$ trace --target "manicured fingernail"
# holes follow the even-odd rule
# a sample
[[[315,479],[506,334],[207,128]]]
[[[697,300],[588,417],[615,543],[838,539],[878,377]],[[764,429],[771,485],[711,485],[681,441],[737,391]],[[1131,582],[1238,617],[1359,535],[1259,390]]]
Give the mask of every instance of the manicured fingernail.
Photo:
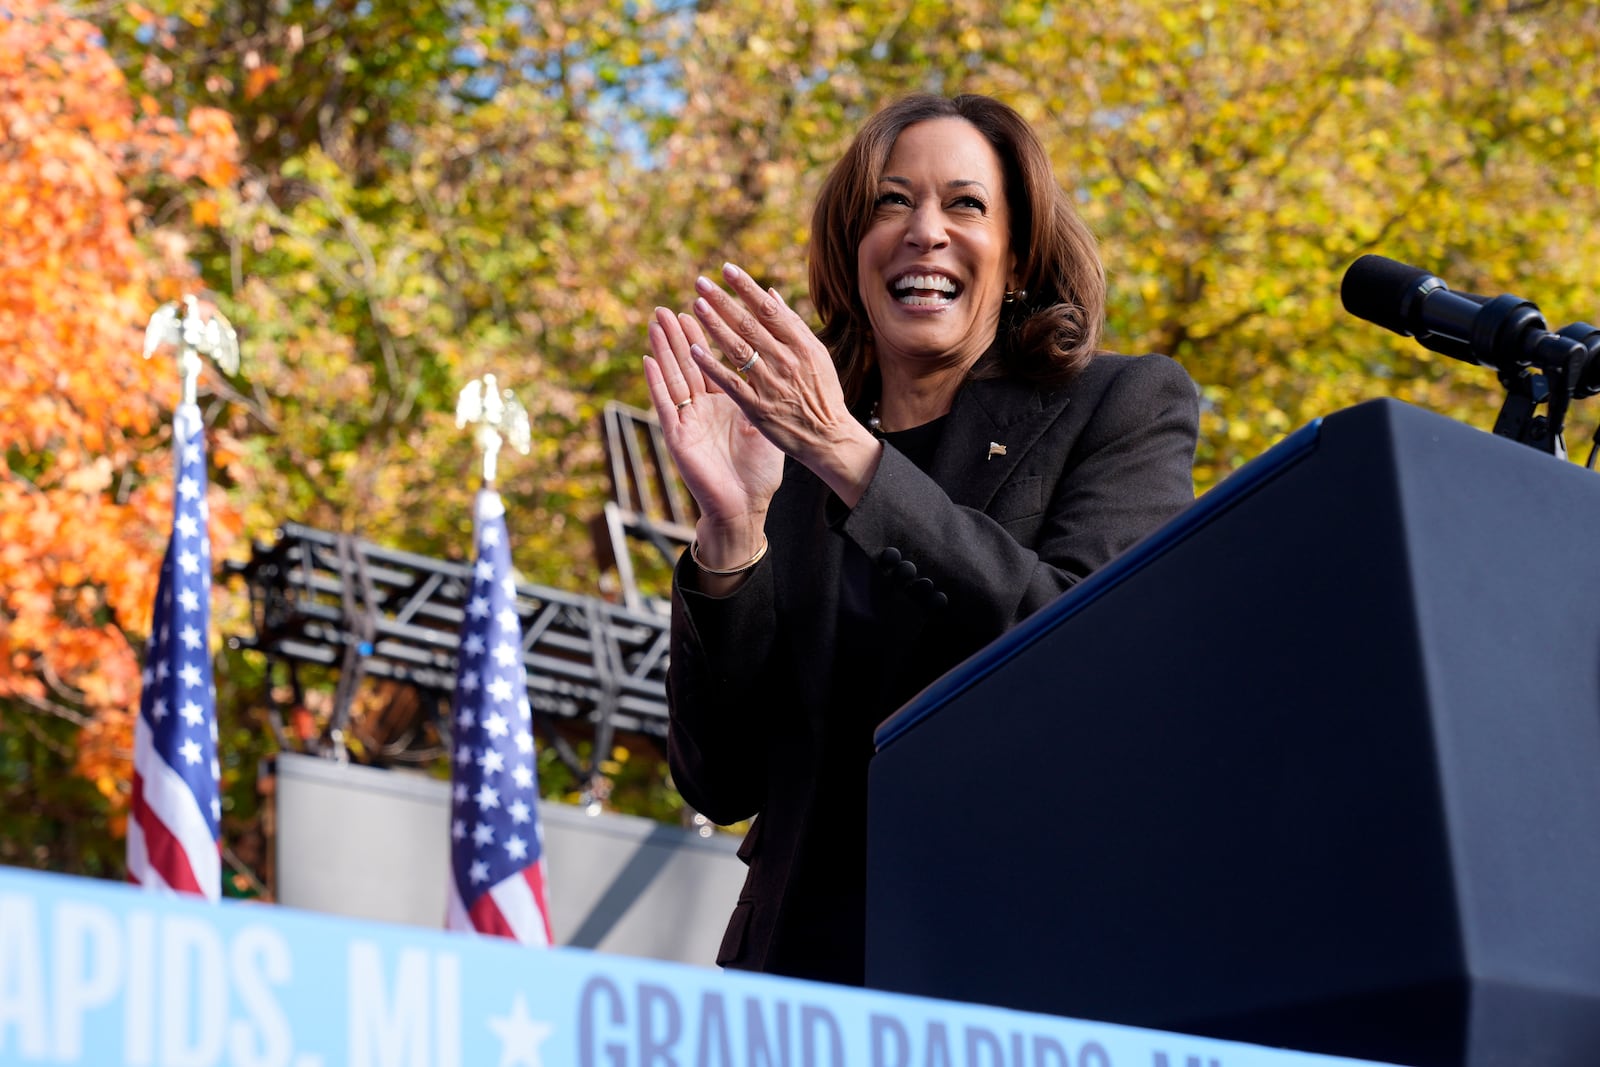
[[[704,276],[698,276],[695,283],[697,290],[704,293],[708,293],[716,290],[716,285],[709,279]]]
[[[723,264],[722,271],[725,277],[731,281],[737,280],[742,273],[739,267],[734,264],[730,261]]]
[[[697,298],[694,304],[695,311],[702,316],[708,316],[712,314],[712,309],[710,303],[703,298]]]
[[[770,287],[767,291],[770,296],[787,308],[787,304],[783,297],[775,288]]]
[[[691,354],[699,358],[709,358],[710,355],[708,351],[697,343],[691,343],[690,348]]]

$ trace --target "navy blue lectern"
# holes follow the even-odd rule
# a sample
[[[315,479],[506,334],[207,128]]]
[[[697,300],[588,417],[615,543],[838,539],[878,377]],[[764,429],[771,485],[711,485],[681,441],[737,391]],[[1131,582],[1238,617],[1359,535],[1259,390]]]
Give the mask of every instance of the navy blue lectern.
[[[1600,1065],[1600,475],[1395,401],[1375,401],[1326,417],[1283,442],[1091,579],[936,683],[880,727],[870,783],[867,979],[879,988],[1428,1067]]]

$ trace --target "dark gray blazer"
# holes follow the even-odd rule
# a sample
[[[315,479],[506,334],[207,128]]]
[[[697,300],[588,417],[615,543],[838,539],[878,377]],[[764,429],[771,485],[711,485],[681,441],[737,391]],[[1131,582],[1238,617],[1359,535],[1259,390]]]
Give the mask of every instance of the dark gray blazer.
[[[894,448],[886,446],[876,475],[855,507],[847,510],[814,474],[791,460],[768,515],[769,554],[731,597],[711,598],[695,591],[693,564],[680,559],[673,597],[669,753],[675,784],[690,805],[721,825],[760,815],[740,851],[751,869],[717,960],[725,966],[860,983],[865,869],[865,783],[873,727],[919,690],[1190,504],[1198,412],[1196,386],[1176,363],[1162,356],[1128,357],[1098,355],[1070,385],[1052,391],[1007,379],[974,380],[962,385],[927,474]],[[873,584],[871,647],[837,645],[841,584],[847,580]]]

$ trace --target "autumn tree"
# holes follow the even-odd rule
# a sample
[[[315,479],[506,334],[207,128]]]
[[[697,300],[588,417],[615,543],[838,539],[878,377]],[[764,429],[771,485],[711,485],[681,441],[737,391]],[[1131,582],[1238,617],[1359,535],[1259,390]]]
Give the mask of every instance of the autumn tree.
[[[694,276],[734,258],[802,306],[810,200],[861,119],[908,89],[994,92],[1032,119],[1102,245],[1111,281],[1110,344],[1122,350],[1172,353],[1203,388],[1204,436],[1197,475],[1205,489],[1305,421],[1370,396],[1396,396],[1489,427],[1500,396],[1491,372],[1455,363],[1344,314],[1336,295],[1344,267],[1368,250],[1417,263],[1474,292],[1514,291],[1540,301],[1554,325],[1595,315],[1600,263],[1585,236],[1600,203],[1600,131],[1590,119],[1600,92],[1600,13],[1580,3],[1367,0],[1351,5],[1123,0],[1076,6],[990,0],[954,6],[771,0],[710,3],[607,0],[384,4],[152,0],[106,12],[107,45],[140,90],[227,112],[242,134],[243,180],[200,213],[192,254],[248,340],[249,385],[218,417],[238,446],[231,499],[256,537],[288,517],[426,553],[459,554],[468,540],[473,453],[450,417],[458,387],[486,370],[518,389],[536,419],[536,455],[502,464],[518,564],[528,577],[593,593],[603,588],[583,525],[604,495],[593,417],[607,397],[643,402],[637,363],[649,307],[686,302]],[[1573,437],[1595,425],[1580,407]]]
[[[133,719],[139,693],[139,657],[171,514],[171,483],[164,417],[177,398],[173,365],[139,359],[143,327],[158,302],[194,280],[175,237],[162,231],[134,190],[220,187],[230,181],[234,146],[231,123],[217,110],[191,109],[182,123],[162,114],[154,99],[135,100],[93,26],[53,3],[11,3],[0,25],[0,199],[6,240],[0,243],[0,442],[8,464],[0,486],[0,860],[95,872],[118,869],[120,845],[107,834],[107,818],[84,819],[87,810],[115,817],[124,809]],[[237,531],[235,514],[219,496],[213,516],[220,547]]]

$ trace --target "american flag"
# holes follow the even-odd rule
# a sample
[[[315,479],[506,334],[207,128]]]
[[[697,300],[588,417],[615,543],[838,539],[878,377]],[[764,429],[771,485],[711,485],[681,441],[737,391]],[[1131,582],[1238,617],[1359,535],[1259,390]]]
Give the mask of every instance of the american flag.
[[[503,502],[497,492],[484,488],[476,498],[476,541],[471,593],[462,624],[454,708],[450,887],[446,927],[508,937],[529,945],[550,945],[552,936],[546,897],[542,834],[537,811],[538,791],[530,704],[528,698]]]
[[[144,671],[139,714],[136,722],[132,803],[127,836],[128,879],[153,890],[194,893],[216,901],[221,889],[219,845],[220,798],[215,699],[209,641],[211,556],[207,525],[205,438],[197,405],[181,404],[173,420],[177,477],[172,531],[162,565]]]

